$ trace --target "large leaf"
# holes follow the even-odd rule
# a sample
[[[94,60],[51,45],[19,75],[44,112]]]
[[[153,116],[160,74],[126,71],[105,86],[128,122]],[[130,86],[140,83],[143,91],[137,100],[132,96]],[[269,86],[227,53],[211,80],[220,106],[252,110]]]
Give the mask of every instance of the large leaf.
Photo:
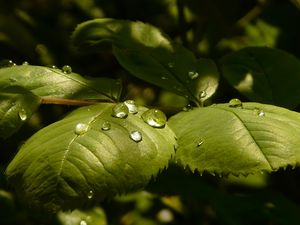
[[[97,19],[81,23],[73,33],[73,41],[75,45],[84,50],[90,49],[97,50],[103,42],[108,41],[113,43],[114,54],[122,66],[135,76],[173,92],[187,97],[196,102],[200,102],[210,97],[215,91],[218,85],[219,74],[213,61],[208,59],[196,59],[192,52],[175,43],[171,42],[168,37],[155,27],[141,22],[134,22],[110,19]]]
[[[197,169],[201,173],[204,171],[221,174],[249,174],[261,171],[275,171],[282,167],[289,165],[296,166],[300,161],[300,114],[286,109],[270,105],[255,103],[244,103],[242,108],[238,105],[220,104],[204,108],[199,108],[186,112],[182,112],[170,118],[169,123],[178,137],[178,148],[176,154],[176,159],[180,161],[184,166],[188,165],[193,170]]]
[[[300,61],[295,57],[285,52],[280,50],[262,47],[249,47],[223,57],[221,61],[221,68],[224,76],[229,82],[233,86],[240,92],[250,100],[259,102],[272,104],[293,109],[300,103]]]
[[[77,109],[65,118],[41,130],[31,137],[22,147],[8,167],[6,172],[10,183],[14,185],[20,195],[29,203],[38,206],[42,205],[51,210],[55,211],[61,208],[75,208],[94,201],[101,200],[119,193],[127,192],[141,187],[147,184],[151,177],[156,175],[162,169],[168,165],[168,161],[174,152],[175,138],[171,129],[167,126],[156,128],[149,125],[141,118],[141,113],[147,109],[139,108],[138,114],[130,114],[123,119],[112,116],[112,108],[115,113],[114,104],[101,104]]]
[[[29,91],[21,87],[15,86],[11,86],[4,88],[0,88],[0,138],[7,138],[15,132],[28,120],[38,107],[40,104],[40,98]]]
[[[75,73],[67,72],[63,72],[62,70],[38,66],[23,65],[19,66],[15,66],[2,68],[0,70],[0,86],[4,87],[14,85],[21,86],[39,96],[55,98],[87,99],[98,99],[112,101],[119,98],[121,90],[121,86],[120,82],[109,78],[86,79]]]

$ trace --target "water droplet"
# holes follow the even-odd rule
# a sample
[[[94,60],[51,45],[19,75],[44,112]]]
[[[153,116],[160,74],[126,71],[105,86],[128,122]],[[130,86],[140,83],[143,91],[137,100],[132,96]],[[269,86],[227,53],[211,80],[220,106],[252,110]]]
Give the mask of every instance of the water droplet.
[[[55,65],[49,65],[48,67],[52,68],[53,69],[57,69],[59,68]]]
[[[90,190],[87,196],[89,198],[87,199],[92,199],[92,198],[94,194],[92,190]]]
[[[233,100],[232,98],[229,102],[229,107],[242,107],[242,103],[239,99],[235,98]]]
[[[198,78],[199,74],[199,73],[195,71],[192,71],[188,72],[188,74],[189,78],[193,80],[197,78]]]
[[[187,112],[188,111],[192,110],[193,108],[191,104],[189,104],[183,108],[183,111]]]
[[[138,111],[138,109],[136,105],[135,104],[134,100],[127,100],[123,103],[128,107],[129,113],[136,114]]]
[[[142,139],[142,134],[138,131],[133,131],[130,133],[130,137],[133,141],[137,142],[140,142]]]
[[[87,222],[85,220],[81,220],[80,223],[80,225],[87,225]]]
[[[62,68],[63,73],[68,74],[72,73],[72,69],[71,66],[67,65],[64,65]]]
[[[161,79],[163,80],[167,80],[168,78],[164,76],[162,76]]]
[[[259,117],[264,117],[265,116],[265,112],[263,110],[259,110],[258,109],[257,114]]]
[[[168,65],[169,68],[174,68],[174,63],[173,62],[169,62]]]
[[[199,147],[205,142],[201,139],[199,139],[197,143],[197,147]]]
[[[30,64],[26,61],[25,61],[21,64],[24,65],[28,65]]]
[[[86,133],[88,129],[88,125],[84,123],[78,123],[75,127],[75,134],[80,135],[82,135]]]
[[[129,112],[129,110],[127,106],[123,103],[119,103],[115,105],[112,109],[112,116],[114,116],[114,117],[123,119],[127,117]]]
[[[27,115],[25,109],[21,109],[18,113],[19,117],[22,121],[25,121],[27,119]]]
[[[102,124],[102,128],[100,128],[104,131],[106,131],[110,130],[111,126],[112,125],[108,122],[106,121]]]
[[[200,100],[201,98],[205,98],[207,96],[207,92],[205,91],[201,91],[200,90],[199,95]]]
[[[162,111],[155,109],[150,109],[146,111],[142,114],[142,119],[149,125],[156,128],[161,128],[165,126],[167,120],[166,116]]]

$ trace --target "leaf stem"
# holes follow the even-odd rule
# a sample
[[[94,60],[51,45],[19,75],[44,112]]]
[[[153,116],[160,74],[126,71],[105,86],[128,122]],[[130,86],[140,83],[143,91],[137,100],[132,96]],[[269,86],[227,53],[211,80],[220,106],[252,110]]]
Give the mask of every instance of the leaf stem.
[[[85,106],[92,105],[98,103],[99,103],[99,101],[87,100],[78,100],[70,99],[54,98],[42,97],[41,102],[41,104],[51,104],[66,105],[81,106]]]

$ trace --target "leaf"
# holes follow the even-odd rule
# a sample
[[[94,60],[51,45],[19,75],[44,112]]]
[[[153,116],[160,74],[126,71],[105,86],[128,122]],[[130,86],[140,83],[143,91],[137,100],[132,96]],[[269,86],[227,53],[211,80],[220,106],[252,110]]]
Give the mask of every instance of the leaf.
[[[18,130],[32,115],[36,111],[40,104],[40,98],[29,91],[21,87],[15,86],[12,86],[4,88],[0,88],[0,136],[2,138],[6,138],[10,136]]]
[[[13,85],[17,86],[21,86],[26,89],[39,96],[55,98],[87,99],[93,99],[113,101],[117,100],[120,96],[121,90],[121,85],[119,81],[107,78],[86,79],[75,73],[65,73],[59,69],[56,69],[40,66],[22,65],[20,66],[16,66],[1,68],[0,71],[0,86],[4,87]]]
[[[230,107],[229,104],[220,104],[209,107],[196,109],[186,112],[182,112],[170,118],[169,124],[174,131],[178,138],[178,148],[176,152],[176,159],[180,161],[183,166],[189,166],[193,171],[197,170],[201,173],[206,170],[211,173],[224,174],[245,175],[263,171],[271,172],[290,165],[295,166],[299,164],[300,160],[300,143],[299,139],[300,131],[300,114],[286,109],[270,105],[255,103],[243,103],[243,107]]]
[[[249,99],[249,100],[264,103],[274,104],[280,106],[293,109],[300,103],[300,61],[295,57],[284,51],[262,47],[248,47],[224,57],[221,61],[221,69],[224,76],[232,86]]]
[[[77,209],[71,212],[60,212],[57,214],[58,218],[61,223],[61,225],[82,225],[86,224],[101,225],[106,225],[107,223],[105,212],[99,207],[94,207],[94,208],[87,210],[82,211]]]
[[[188,98],[196,102],[200,102],[205,100],[214,94],[218,85],[219,75],[215,63],[209,59],[196,59],[192,52],[177,44],[170,41],[168,37],[155,27],[141,22],[134,22],[110,19],[96,19],[79,24],[72,35],[73,43],[81,49],[86,50],[98,50],[105,41],[112,42],[114,54],[121,65],[135,76],[146,81]]]
[[[112,116],[112,110],[115,104],[102,104],[79,108],[70,114],[64,119],[53,124],[41,130],[34,135],[24,144],[7,169],[8,182],[14,186],[27,203],[38,206],[43,206],[48,209],[54,211],[61,209],[77,208],[91,202],[96,202],[115,195],[140,188],[147,184],[151,177],[156,175],[159,171],[168,165],[168,161],[174,152],[175,138],[173,133],[166,124],[164,128],[155,128],[145,123],[141,118],[141,113],[147,109],[139,107],[139,114],[130,114],[124,119],[117,118]],[[134,141],[130,136],[130,132],[139,131],[143,139]]]

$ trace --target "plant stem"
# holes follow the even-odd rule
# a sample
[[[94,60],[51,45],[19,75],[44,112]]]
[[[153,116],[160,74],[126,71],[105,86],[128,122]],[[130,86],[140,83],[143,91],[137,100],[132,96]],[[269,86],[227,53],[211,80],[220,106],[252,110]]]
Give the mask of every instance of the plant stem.
[[[53,104],[66,105],[83,106],[92,105],[100,102],[97,101],[87,100],[80,100],[68,99],[56,98],[52,98],[42,97],[41,102],[41,104]]]

